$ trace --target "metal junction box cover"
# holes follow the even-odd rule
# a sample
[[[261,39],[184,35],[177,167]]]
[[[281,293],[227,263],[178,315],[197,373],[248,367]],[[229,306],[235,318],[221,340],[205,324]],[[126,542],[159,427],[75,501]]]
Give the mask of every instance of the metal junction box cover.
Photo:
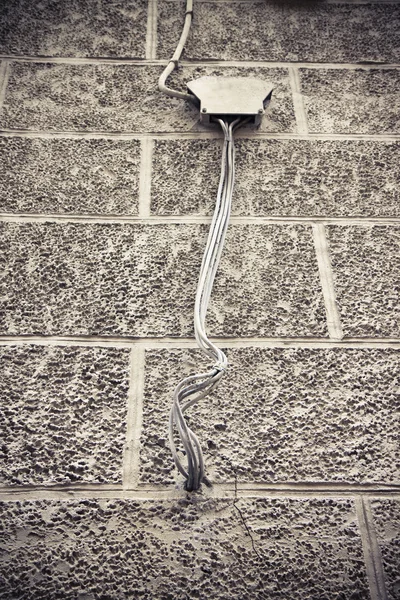
[[[239,77],[218,77],[206,76],[187,83],[188,90],[200,100],[200,107],[201,121],[205,122],[209,122],[211,116],[249,116],[254,117],[254,123],[258,126],[264,113],[264,109],[272,94],[273,86],[268,82],[253,78]]]

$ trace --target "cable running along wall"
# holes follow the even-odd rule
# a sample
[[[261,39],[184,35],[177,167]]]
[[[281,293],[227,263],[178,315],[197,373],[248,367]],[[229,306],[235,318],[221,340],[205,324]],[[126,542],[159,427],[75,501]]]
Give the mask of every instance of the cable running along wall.
[[[230,215],[235,173],[234,163],[235,157],[235,152],[232,134],[235,128],[241,125],[240,118],[229,124],[225,121],[217,119],[224,133],[224,145],[222,159],[221,173],[215,209],[201,266],[195,302],[194,319],[195,334],[197,343],[207,357],[216,362],[211,370],[207,372],[190,376],[181,381],[176,388],[174,393],[173,404],[170,415],[169,440],[175,462],[179,470],[186,478],[186,486],[189,491],[198,489],[204,476],[204,465],[201,447],[197,437],[190,429],[185,421],[184,416],[185,411],[210,393],[219,383],[227,367],[228,363],[226,355],[208,339],[205,329],[206,316],[214,280],[222,252]],[[186,471],[179,459],[174,441],[174,425],[177,430],[186,453],[188,467]]]
[[[272,88],[264,82],[249,78],[234,78],[204,77],[188,83],[189,93],[184,93],[167,87],[166,82],[169,76],[177,66],[190,30],[193,14],[192,0],[188,0],[183,31],[175,52],[159,79],[159,90],[170,96],[190,101],[200,107],[201,120],[207,123],[217,123],[221,127],[224,137],[220,180],[218,189],[215,209],[201,266],[195,301],[194,316],[194,327],[197,344],[207,357],[213,364],[209,371],[192,375],[182,380],[175,389],[169,422],[169,441],[175,463],[179,471],[186,479],[186,490],[191,491],[197,490],[204,478],[204,463],[202,449],[198,438],[185,421],[185,412],[215,389],[223,376],[228,364],[226,355],[209,340],[206,333],[206,317],[214,281],[222,253],[230,216],[235,176],[235,152],[233,135],[237,128],[251,121],[258,124],[271,95]],[[183,466],[174,438],[176,431],[186,456],[187,467]]]

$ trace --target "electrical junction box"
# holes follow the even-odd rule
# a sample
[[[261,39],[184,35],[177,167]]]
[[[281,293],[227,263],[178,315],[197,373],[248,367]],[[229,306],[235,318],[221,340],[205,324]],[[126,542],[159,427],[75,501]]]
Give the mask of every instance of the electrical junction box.
[[[272,95],[273,87],[270,83],[255,78],[237,77],[220,77],[206,76],[187,83],[187,88],[200,102],[200,121],[209,124],[211,116],[222,118],[230,116],[235,117],[250,117],[250,121],[258,126]]]

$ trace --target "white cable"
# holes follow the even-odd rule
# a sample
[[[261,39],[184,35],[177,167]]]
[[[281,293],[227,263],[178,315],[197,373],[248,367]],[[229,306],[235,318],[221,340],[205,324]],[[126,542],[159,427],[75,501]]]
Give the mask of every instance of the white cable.
[[[204,477],[204,463],[202,451],[198,438],[188,426],[184,417],[185,411],[207,395],[217,386],[228,366],[227,356],[208,339],[205,329],[206,316],[215,277],[222,253],[230,215],[235,173],[234,163],[235,155],[233,140],[233,133],[236,128],[248,121],[237,119],[230,123],[222,118],[217,120],[224,134],[224,142],[220,178],[215,209],[200,270],[194,310],[194,327],[197,344],[207,357],[214,362],[214,366],[207,372],[186,377],[176,386],[169,421],[169,441],[173,457],[178,470],[186,479],[186,490],[193,491],[198,489]],[[169,96],[192,101],[197,101],[193,95],[173,90],[166,86],[166,81],[177,66],[190,30],[193,14],[193,0],[187,0],[184,28],[174,54],[159,79],[159,90]],[[183,466],[174,441],[174,432],[176,428],[186,456],[187,469]]]
[[[182,380],[175,389],[169,423],[169,441],[175,463],[179,471],[186,479],[186,489],[190,492],[198,489],[204,477],[204,463],[202,451],[198,438],[188,426],[184,418],[185,411],[210,393],[217,386],[228,366],[227,356],[208,339],[205,329],[205,321],[213,284],[222,253],[225,238],[229,222],[235,175],[234,162],[235,155],[233,139],[233,131],[244,122],[237,119],[231,123],[221,119],[217,119],[224,133],[224,145],[223,149],[220,180],[218,189],[216,205],[207,241],[200,271],[195,303],[194,316],[194,326],[197,343],[206,356],[214,361],[214,366],[207,372],[190,376]],[[174,439],[174,431],[175,427],[186,455],[187,469],[183,466],[178,454]]]
[[[166,86],[166,81],[171,74],[178,65],[183,49],[190,31],[193,15],[193,0],[187,0],[186,5],[185,21],[182,33],[174,54],[159,79],[158,86],[159,90],[169,96],[191,101],[196,101],[195,97],[190,94],[177,91]]]

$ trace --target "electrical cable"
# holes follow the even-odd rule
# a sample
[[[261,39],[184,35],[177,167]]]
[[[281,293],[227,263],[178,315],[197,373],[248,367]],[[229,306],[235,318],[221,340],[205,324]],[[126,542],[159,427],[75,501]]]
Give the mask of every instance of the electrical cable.
[[[180,473],[186,478],[186,491],[196,491],[204,478],[204,461],[200,442],[185,420],[184,413],[212,392],[219,383],[228,365],[227,357],[207,336],[205,326],[206,316],[215,277],[222,253],[230,216],[235,174],[235,151],[233,137],[234,131],[250,119],[231,117],[231,122],[224,118],[216,118],[223,132],[224,136],[220,178],[215,208],[202,261],[197,288],[194,311],[194,327],[196,340],[199,347],[214,364],[209,371],[189,376],[182,380],[175,388],[169,422],[169,441],[174,461]],[[191,27],[193,12],[193,0],[187,0],[184,28],[174,54],[159,79],[158,86],[160,91],[172,97],[197,102],[195,95],[177,91],[167,87],[166,81],[178,64]],[[178,453],[174,438],[175,427],[186,456],[187,470],[183,465]]]
[[[224,134],[224,144],[223,149],[220,180],[217,195],[216,205],[201,266],[196,295],[194,314],[194,327],[197,344],[207,357],[214,361],[213,367],[207,372],[189,376],[182,380],[175,388],[169,422],[169,441],[173,457],[176,465],[181,474],[186,478],[186,489],[190,492],[198,489],[204,477],[204,463],[202,451],[198,438],[188,426],[184,417],[186,410],[208,395],[219,383],[228,365],[228,360],[223,351],[210,341],[206,334],[205,325],[206,316],[215,277],[222,253],[230,216],[235,174],[235,152],[233,134],[236,129],[248,120],[236,119],[229,124],[226,120],[216,119],[220,125]],[[174,430],[175,426],[186,455],[187,471],[183,466],[178,454],[174,439]]]
[[[179,41],[175,51],[167,66],[159,78],[158,86],[159,90],[169,96],[187,100],[192,102],[196,102],[196,98],[191,94],[186,93],[174,90],[166,86],[166,81],[178,65],[185,44],[190,31],[193,15],[193,0],[187,0],[186,5],[185,20],[183,30]]]

